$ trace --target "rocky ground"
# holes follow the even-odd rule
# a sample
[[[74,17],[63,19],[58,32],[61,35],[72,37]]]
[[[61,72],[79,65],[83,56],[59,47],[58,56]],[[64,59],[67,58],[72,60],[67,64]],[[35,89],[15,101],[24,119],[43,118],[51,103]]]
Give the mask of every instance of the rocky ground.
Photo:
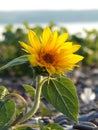
[[[75,130],[73,129],[82,130],[98,130],[98,67],[93,67],[91,68],[87,67],[85,68],[79,69],[75,69],[74,72],[68,73],[68,77],[72,79],[76,87],[78,96],[79,97],[80,107],[79,120],[79,124],[75,124],[69,120],[66,116],[58,112],[55,113],[57,114],[53,114],[49,116],[43,116],[41,117],[40,115],[36,117],[30,121],[29,122],[37,123],[38,119],[40,119],[43,123],[45,125],[49,123],[57,123],[62,126],[66,130]],[[16,77],[12,77],[0,76],[0,85],[2,85],[6,86],[9,90],[10,92],[15,91],[13,92],[17,92],[26,98],[27,98],[27,95],[26,95],[24,90],[22,86],[22,84],[31,84],[32,81],[33,80],[27,77],[18,78]],[[49,109],[55,109],[48,105]]]

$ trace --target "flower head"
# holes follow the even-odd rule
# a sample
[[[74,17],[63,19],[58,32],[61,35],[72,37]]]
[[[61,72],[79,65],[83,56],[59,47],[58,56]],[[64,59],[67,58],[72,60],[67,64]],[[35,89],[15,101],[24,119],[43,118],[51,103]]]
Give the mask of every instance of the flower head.
[[[21,45],[25,50],[28,54],[28,58],[33,67],[40,67],[45,69],[48,73],[53,74],[60,74],[64,73],[65,70],[73,70],[73,67],[77,65],[75,64],[83,59],[83,57],[82,56],[75,54],[74,54],[80,47],[80,45],[73,45],[72,42],[68,42],[66,41],[68,37],[68,33],[65,33],[58,36],[58,32],[56,31],[50,32],[52,31],[48,28],[50,27],[46,27],[43,32],[42,35],[41,40],[37,37],[36,33],[31,30],[29,31],[28,36],[28,37],[30,44],[27,44],[23,42],[20,42]]]

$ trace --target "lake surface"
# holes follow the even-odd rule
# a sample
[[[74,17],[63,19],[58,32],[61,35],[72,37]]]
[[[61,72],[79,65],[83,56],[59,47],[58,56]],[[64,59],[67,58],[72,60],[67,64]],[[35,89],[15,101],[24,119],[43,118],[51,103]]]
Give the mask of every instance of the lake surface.
[[[78,23],[82,22],[86,23],[91,22],[98,22],[98,10],[56,10],[58,11],[50,10],[37,10],[39,11],[35,10],[37,11],[4,11],[6,12],[2,11],[2,13],[0,10],[0,24],[5,24],[10,23],[15,24],[19,23],[18,24],[23,22],[24,21],[28,21],[30,23],[49,23],[51,21],[58,23]]]

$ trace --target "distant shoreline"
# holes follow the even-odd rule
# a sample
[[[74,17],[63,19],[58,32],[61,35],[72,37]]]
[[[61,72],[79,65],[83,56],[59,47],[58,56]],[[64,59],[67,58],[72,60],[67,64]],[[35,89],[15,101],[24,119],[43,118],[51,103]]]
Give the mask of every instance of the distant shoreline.
[[[81,22],[84,23],[88,22],[90,23],[94,22],[98,22],[98,10],[70,10],[59,11],[55,10],[57,11],[51,10],[52,11],[47,10],[44,10],[40,11],[0,11],[0,24],[9,24],[24,23],[22,22],[27,21],[29,23],[38,23],[36,24],[45,23],[50,23],[48,22],[53,21],[55,23],[77,23]]]

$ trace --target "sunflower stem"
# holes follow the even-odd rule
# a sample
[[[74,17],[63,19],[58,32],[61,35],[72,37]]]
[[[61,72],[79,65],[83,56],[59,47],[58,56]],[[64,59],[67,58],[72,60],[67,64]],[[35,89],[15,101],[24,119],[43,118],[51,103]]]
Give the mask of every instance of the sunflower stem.
[[[40,98],[41,94],[42,86],[46,79],[45,79],[40,82],[41,78],[41,77],[38,76],[36,80],[37,83],[35,84],[37,85],[36,88],[35,98],[33,108],[20,119],[18,123],[21,123],[26,121],[32,117],[37,111],[39,107],[40,102]]]

